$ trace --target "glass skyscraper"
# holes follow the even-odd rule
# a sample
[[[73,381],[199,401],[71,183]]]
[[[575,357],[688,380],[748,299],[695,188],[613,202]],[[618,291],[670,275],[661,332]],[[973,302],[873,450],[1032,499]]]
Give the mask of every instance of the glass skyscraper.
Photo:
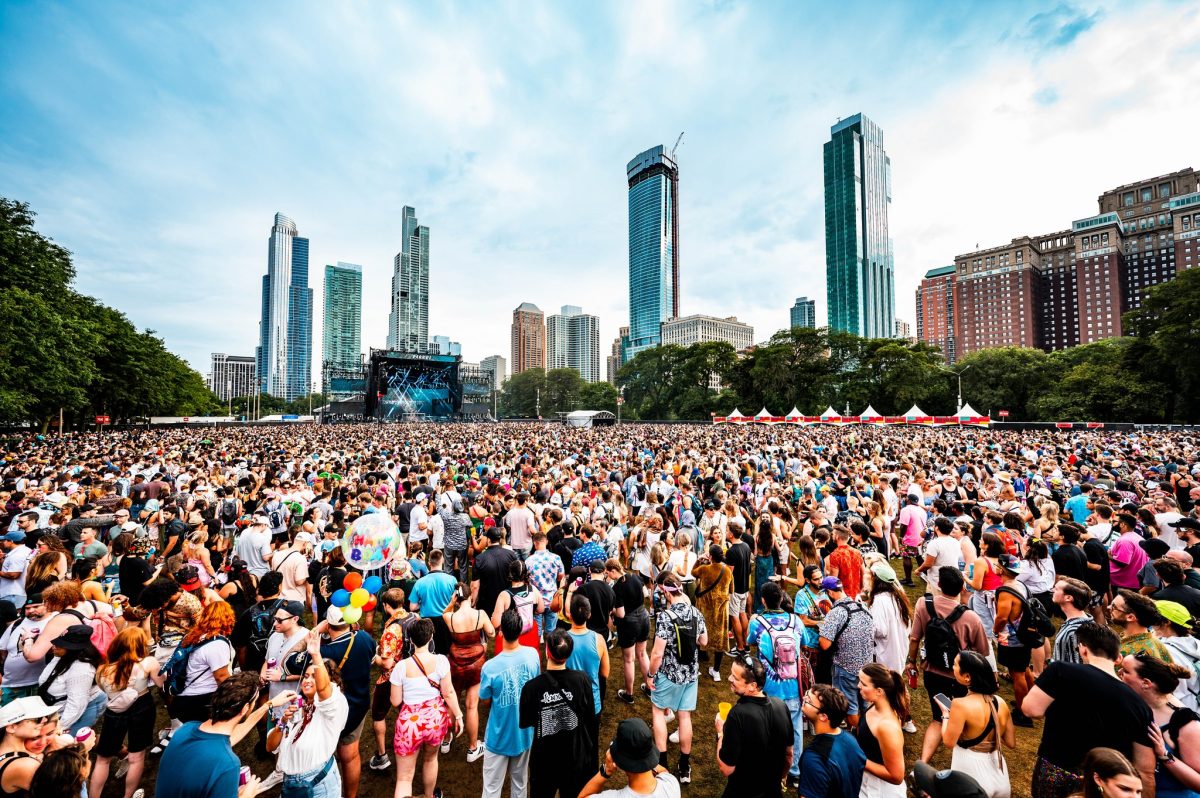
[[[269,239],[268,270],[262,281],[262,293],[259,346],[256,351],[256,367],[262,390],[271,395],[291,400],[308,394],[311,389],[312,292],[308,278],[309,240],[299,236],[294,221],[277,212]]]
[[[679,315],[679,252],[678,165],[661,144],[640,154],[627,164],[628,191],[630,328],[628,342],[623,347],[622,359],[625,363],[643,349],[661,344],[661,324]]]
[[[888,231],[888,210],[891,200],[891,176],[890,161],[883,147],[883,130],[861,113],[836,123],[831,129],[831,139],[824,144],[825,225],[827,272],[828,327],[867,337],[892,338],[894,319],[894,271],[892,245]]]
[[[324,277],[322,359],[327,366],[337,369],[357,368],[361,361],[362,266],[338,261],[337,265],[325,265]]]
[[[803,296],[796,299],[795,303],[790,310],[790,328],[816,328],[815,309],[815,301]]]
[[[428,316],[429,286],[429,228],[419,224],[414,208],[406,205],[402,211],[402,247],[395,257],[391,289],[391,306],[387,342],[387,348],[409,352],[427,353],[429,349]]]

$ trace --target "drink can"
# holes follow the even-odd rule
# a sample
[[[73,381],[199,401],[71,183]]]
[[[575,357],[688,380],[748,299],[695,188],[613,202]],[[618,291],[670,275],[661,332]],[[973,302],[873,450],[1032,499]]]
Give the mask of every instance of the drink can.
[[[91,727],[83,727],[78,730],[75,735],[75,741],[80,744],[84,744],[91,738],[93,731]]]
[[[918,680],[917,668],[911,667],[908,673],[908,685],[910,689],[916,688]]]
[[[251,770],[249,766],[242,766],[239,771],[239,787],[246,785],[251,774]]]
[[[278,664],[278,660],[275,658],[271,658],[267,660],[267,669],[275,669]]]

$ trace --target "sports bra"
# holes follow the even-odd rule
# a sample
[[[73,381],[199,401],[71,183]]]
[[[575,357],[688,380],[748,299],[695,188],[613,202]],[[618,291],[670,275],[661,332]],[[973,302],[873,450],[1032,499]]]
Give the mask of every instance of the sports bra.
[[[980,734],[971,738],[966,738],[960,737],[956,744],[957,747],[968,749],[973,748],[986,740],[996,728],[995,719],[995,713],[998,708],[997,700],[995,696],[991,696],[991,710],[988,716],[988,720]]]

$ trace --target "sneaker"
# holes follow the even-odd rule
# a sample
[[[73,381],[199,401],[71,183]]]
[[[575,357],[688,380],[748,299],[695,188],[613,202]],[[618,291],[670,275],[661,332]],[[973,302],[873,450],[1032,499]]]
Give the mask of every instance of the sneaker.
[[[668,737],[669,741],[674,744],[678,744],[680,741],[680,735],[678,730],[677,730],[670,733]]]
[[[736,660],[740,655],[740,651],[735,645],[731,645],[727,652],[728,656]]]
[[[450,752],[453,739],[453,734],[451,733],[446,736],[441,744],[440,749],[441,753],[446,754]]]
[[[390,758],[386,755],[376,755],[371,757],[368,764],[370,769],[375,770],[385,770],[391,766]]]
[[[645,683],[639,684],[639,688],[643,695],[648,698],[652,698],[652,690],[645,685]]]
[[[691,784],[691,771],[690,764],[685,767],[679,767],[677,773],[680,784]]]
[[[635,697],[623,689],[619,689],[617,695],[620,700],[628,705],[633,705],[635,702]]]
[[[719,671],[712,667],[711,666],[708,670],[709,675],[711,676],[714,682],[721,682],[721,675]]]
[[[674,710],[668,709],[666,713],[665,721],[668,725],[675,720],[676,714]]]
[[[284,776],[280,770],[273,770],[269,776],[261,781],[259,788],[259,794],[265,792],[282,783]]]
[[[917,728],[914,722],[911,719],[906,722],[902,728],[904,732],[910,734],[914,734],[917,732]]]
[[[468,750],[466,756],[466,761],[469,763],[474,763],[484,756],[485,749],[484,745],[481,743],[476,746]]]
[[[127,758],[121,758],[113,772],[113,778],[117,780],[123,779],[129,768],[129,763]]]

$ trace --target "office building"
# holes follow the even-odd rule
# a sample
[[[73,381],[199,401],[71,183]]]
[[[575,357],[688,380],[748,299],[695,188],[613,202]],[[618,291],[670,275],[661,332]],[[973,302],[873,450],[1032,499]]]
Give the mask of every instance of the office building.
[[[309,240],[299,236],[295,222],[277,212],[269,239],[267,274],[262,277],[262,291],[259,345],[256,351],[256,372],[265,393],[289,400],[307,395],[311,390],[312,289],[308,287]]]
[[[494,355],[483,359],[480,364],[481,371],[492,374],[493,388],[499,390],[503,385],[507,377],[506,370],[506,359],[502,356],[498,355]]]
[[[1007,346],[1036,347],[1040,344],[1040,303],[1042,287],[1039,250],[1035,239],[1025,236],[1013,240],[1007,245],[957,256],[955,260],[955,334],[958,359],[981,349]]]
[[[429,352],[432,354],[436,354],[461,357],[461,343],[452,341],[448,336],[435,335],[430,339]]]
[[[895,338],[908,341],[908,340],[912,340],[911,328],[908,322],[898,317],[894,321],[894,334]]]
[[[256,370],[256,358],[248,356],[237,356],[220,353],[212,353],[208,387],[222,402],[228,402],[233,398],[249,397],[254,395],[257,389]]]
[[[916,340],[939,347],[947,363],[954,363],[956,358],[954,338],[954,288],[956,267],[952,265],[928,270],[916,291]]]
[[[546,331],[544,314],[535,304],[525,302],[514,310],[511,332],[511,347],[512,375],[515,376],[529,369],[536,368],[546,369]]]
[[[627,164],[630,333],[622,358],[625,363],[643,349],[660,344],[661,324],[679,315],[679,219],[678,196],[679,170],[673,155],[660,145],[638,155]]]
[[[619,333],[612,343],[610,353],[606,358],[606,363],[607,381],[614,386],[617,384],[617,375],[622,363],[622,353],[624,346],[624,342],[629,338],[629,330],[628,326],[623,326],[619,328]]]
[[[751,325],[740,322],[734,317],[719,318],[700,314],[694,314],[686,317],[672,319],[662,325],[661,337],[664,345],[674,344],[685,347],[704,342],[725,342],[731,344],[739,353],[753,346],[754,332]],[[709,386],[711,390],[719,391],[721,387],[719,375],[710,375]]]
[[[387,348],[408,352],[427,353],[429,349],[428,320],[429,285],[429,227],[419,224],[413,207],[403,206],[401,221],[401,250],[395,255],[391,291],[391,308],[387,340]]]
[[[577,370],[586,382],[600,382],[600,367],[598,317],[583,313],[579,306],[562,306],[560,314],[552,315],[546,319],[546,356],[548,369],[569,368]]]
[[[322,360],[327,367],[335,369],[352,369],[360,366],[362,361],[361,334],[362,266],[338,261],[337,266],[326,264],[324,273]]]
[[[831,138],[824,146],[825,227],[828,312],[828,327],[848,331],[860,336],[875,338],[892,338],[895,315],[894,297],[893,248],[889,237],[888,212],[891,201],[891,163],[884,149],[882,129],[862,114],[857,114],[832,125]]]
[[[798,297],[790,310],[790,328],[816,328],[815,305],[815,300],[808,299],[807,297]]]

